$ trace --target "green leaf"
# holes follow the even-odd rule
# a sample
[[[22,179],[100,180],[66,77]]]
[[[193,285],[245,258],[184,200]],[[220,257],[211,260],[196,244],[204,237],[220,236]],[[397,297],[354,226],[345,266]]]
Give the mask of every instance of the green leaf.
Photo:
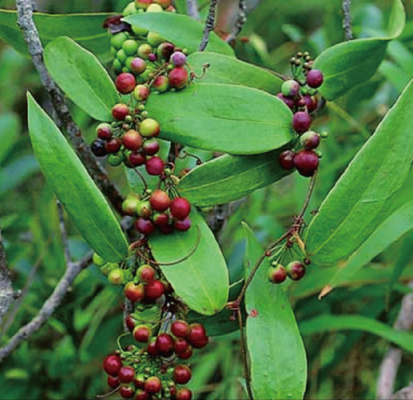
[[[363,244],[381,223],[385,217],[381,211],[389,204],[388,200],[397,190],[401,188],[408,175],[413,156],[413,136],[405,133],[413,131],[413,120],[410,114],[411,105],[413,101],[413,80],[380,124],[374,134],[365,144],[355,157],[322,204],[318,213],[309,226],[306,242],[308,253],[317,264],[332,264],[347,257]]]
[[[190,53],[197,51],[202,40],[204,27],[204,24],[194,20],[185,15],[162,12],[158,13],[143,13],[129,16],[123,19],[133,26],[140,27],[156,33],[177,46],[182,48],[186,48]],[[233,49],[224,41],[212,32],[206,49],[209,51],[233,56]]]
[[[148,114],[159,121],[161,128],[161,138],[193,147],[207,150],[220,151],[235,154],[253,154],[266,152],[281,147],[291,141],[295,135],[292,129],[292,114],[290,109],[279,99],[264,92],[251,88],[222,84],[193,84],[178,95],[171,93],[150,96],[147,105]]]
[[[121,100],[112,80],[107,72],[93,54],[84,49],[68,37],[60,37],[48,44],[45,50],[44,55],[46,65],[52,77],[73,102],[97,120],[106,121],[111,119],[111,108]]]
[[[229,281],[228,272],[225,261],[217,242],[201,214],[197,210],[193,209],[190,216],[192,223],[191,229],[187,232],[175,232],[170,235],[161,234],[150,237],[149,244],[156,261],[160,263],[160,268],[177,293],[190,308],[204,315],[212,315],[217,313],[226,305],[229,292]],[[173,263],[173,265],[161,265],[166,263]]]
[[[198,52],[191,54],[188,58],[188,64],[194,69],[197,76],[201,76],[205,64],[211,65],[206,70],[205,76],[202,77],[202,83],[220,83],[237,85],[255,88],[261,90],[274,94],[279,93],[283,81],[279,78],[267,70],[239,60],[233,57],[209,52]]]
[[[340,330],[358,330],[371,333],[393,342],[402,348],[413,353],[413,335],[410,333],[402,331],[397,331],[386,325],[373,319],[367,317],[356,315],[323,315],[300,323],[300,330],[303,335],[312,335],[321,333],[334,332]]]
[[[220,336],[231,333],[235,331],[239,330],[239,325],[237,320],[230,319],[233,315],[233,311],[228,309],[224,309],[215,315],[211,316],[206,316],[190,311],[188,314],[188,321],[191,323],[201,323],[205,328],[209,336]]]
[[[114,14],[76,14],[54,15],[39,13],[34,13],[33,17],[43,46],[45,46],[57,37],[62,36],[68,36],[79,43],[82,46],[102,57],[108,56],[110,49],[110,37],[107,32],[102,26],[105,19]],[[17,25],[17,15],[16,11],[4,10],[0,10],[0,38],[7,42],[19,52],[28,56],[27,45],[24,40],[21,32]]]
[[[247,322],[246,327],[248,350],[250,358],[250,363],[253,393],[255,399],[271,399],[275,400],[294,399],[302,399],[305,391],[307,369],[305,349],[295,319],[292,309],[281,285],[273,285],[268,282],[266,271],[269,265],[269,260],[265,259],[248,289],[246,295]],[[244,224],[247,241],[246,260],[248,274],[264,251],[248,226]],[[251,315],[251,310],[255,311],[256,316]]]
[[[328,100],[333,100],[349,91],[359,84],[363,83],[371,78],[375,74],[385,55],[388,42],[400,35],[404,27],[406,18],[403,5],[401,0],[395,0],[389,25],[389,37],[381,38],[359,39],[350,41],[333,46],[329,48],[318,56],[314,63],[314,68],[322,71],[324,76],[324,81],[319,90],[322,95]]]
[[[0,116],[0,144],[1,142],[0,151],[0,165],[4,159],[5,159],[16,142],[20,131],[20,121],[16,114],[10,113],[6,113]]]
[[[85,240],[95,252],[108,261],[116,262],[128,255],[128,245],[119,224],[105,199],[70,146],[54,123],[35,101],[32,96],[28,93],[28,111],[29,131],[34,151],[43,172],[49,183],[54,189],[57,196],[65,208],[69,216]]]
[[[239,156],[225,155],[212,160],[201,165],[194,169],[181,180],[178,189],[180,194],[188,199],[193,204],[200,206],[209,206],[219,204],[225,204],[241,198],[258,189],[270,185],[291,173],[280,168],[279,163],[279,154],[285,149],[279,149],[264,154],[248,156]]]

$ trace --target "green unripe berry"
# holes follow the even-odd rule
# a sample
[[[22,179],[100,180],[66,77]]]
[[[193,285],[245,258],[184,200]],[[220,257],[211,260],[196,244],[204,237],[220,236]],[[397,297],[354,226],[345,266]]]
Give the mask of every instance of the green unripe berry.
[[[298,82],[294,80],[286,80],[282,85],[281,90],[283,95],[289,97],[295,97],[300,91],[300,86]]]
[[[125,67],[129,69],[128,70],[132,71],[132,63],[134,59],[134,57],[133,56],[129,56],[126,60],[125,63]]]
[[[132,15],[137,13],[137,8],[136,10],[135,4],[134,2],[130,2],[125,8],[122,13],[123,16],[127,16]]]
[[[107,159],[108,164],[114,167],[121,165],[124,160],[124,157],[122,153],[120,152],[116,154],[110,154]]]
[[[132,30],[136,36],[146,36],[148,32],[148,30],[147,29],[135,26],[132,26]]]
[[[123,49],[120,49],[117,53],[116,58],[123,64],[125,63],[128,56],[126,54]]]
[[[151,46],[156,47],[158,46],[165,41],[159,34],[150,31],[147,36],[147,40],[148,42]]]
[[[125,73],[130,73],[131,72],[129,68],[126,66],[125,65],[122,69],[122,72]]]
[[[124,272],[122,269],[118,268],[111,270],[108,276],[108,278],[109,282],[115,285],[122,285],[125,281]]]
[[[160,5],[156,4],[152,4],[147,8],[147,12],[163,12],[163,8]]]
[[[148,44],[143,44],[139,46],[138,51],[138,55],[143,59],[148,59],[149,56],[153,51],[152,47]]]
[[[141,122],[140,127],[139,129],[142,136],[147,137],[155,137],[159,135],[160,131],[160,125],[156,120],[149,118],[147,118]]]
[[[119,49],[121,49],[122,45],[125,40],[127,40],[127,35],[125,32],[121,32],[112,36],[111,40],[111,44],[114,48]]]
[[[136,100],[139,101],[146,101],[149,96],[150,92],[149,87],[145,85],[140,84],[136,86],[133,92],[133,94]]]
[[[112,46],[110,50],[112,56],[115,56],[118,50],[117,48],[116,50],[116,48]]]
[[[113,62],[113,69],[115,72],[116,73],[121,73],[123,68],[123,65],[116,57]]]
[[[118,264],[116,263],[105,263],[101,268],[101,272],[106,276],[108,276],[111,271],[118,268]]]
[[[131,40],[127,40],[122,44],[122,48],[127,56],[132,56],[136,54],[138,48],[138,44],[135,40],[129,39]]]
[[[93,257],[92,259],[94,264],[99,267],[104,266],[102,265],[106,264],[106,261],[96,253],[93,253]]]

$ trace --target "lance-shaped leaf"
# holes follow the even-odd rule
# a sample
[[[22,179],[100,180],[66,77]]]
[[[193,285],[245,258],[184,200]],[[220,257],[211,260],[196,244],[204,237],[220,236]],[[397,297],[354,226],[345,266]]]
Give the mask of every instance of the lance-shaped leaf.
[[[318,56],[314,63],[314,68],[322,71],[324,76],[324,82],[320,88],[320,92],[327,100],[332,100],[344,94],[357,85],[369,80],[376,72],[385,55],[388,42],[393,39],[399,36],[403,30],[405,23],[405,11],[401,0],[395,0],[394,2],[389,25],[389,36],[382,38],[359,39],[350,41],[333,46],[329,48]]]
[[[104,259],[108,261],[116,262],[128,255],[128,246],[119,224],[105,199],[72,149],[50,117],[43,111],[30,94],[28,94],[28,111],[29,131],[34,151],[43,173],[73,222],[89,246]]]
[[[113,14],[73,14],[55,15],[40,13],[34,13],[33,18],[39,33],[42,44],[45,46],[50,42],[60,36],[66,36],[70,37],[84,47],[101,57],[109,56],[110,48],[110,37],[107,32],[102,26],[105,19]],[[29,56],[27,45],[17,24],[17,15],[16,11],[6,10],[0,10],[0,38],[7,42],[19,52],[25,55]]]
[[[53,78],[72,101],[94,118],[101,121],[106,121],[111,119],[111,110],[114,105],[120,101],[119,95],[112,80],[107,72],[94,55],[80,46],[70,38],[66,37],[59,37],[48,45],[45,50],[44,56],[46,65]]]
[[[207,150],[220,151],[232,154],[253,154],[266,152],[283,146],[292,140],[295,135],[292,128],[292,112],[281,100],[262,91],[256,89],[239,86],[222,84],[193,84],[177,95],[173,93],[150,96],[147,105],[147,110],[150,116],[158,120],[161,126],[161,138],[193,147]]]
[[[318,213],[309,226],[307,237],[307,251],[317,264],[331,264],[346,258],[362,245],[385,219],[387,214],[382,211],[389,207],[389,200],[403,185],[408,175],[413,158],[413,135],[407,134],[413,130],[413,120],[410,115],[411,105],[413,101],[413,80],[405,90],[380,124],[374,134],[366,143],[355,157],[322,204]]]
[[[178,14],[164,12],[160,13],[143,13],[129,16],[123,19],[133,26],[143,28],[160,35],[166,40],[171,42],[181,48],[185,48],[191,53],[197,51],[201,42],[203,37],[204,25],[199,22],[194,20],[187,16]],[[233,56],[233,50],[228,44],[212,32],[206,49],[209,51]]]
[[[305,391],[307,369],[305,349],[302,340],[292,309],[281,285],[274,285],[268,282],[266,271],[269,265],[268,259],[265,259],[249,287],[245,299],[247,316],[247,342],[250,359],[250,364],[253,394],[255,399],[271,399],[275,400],[294,399],[302,399]],[[248,226],[244,224],[247,239],[246,260],[247,266],[245,273],[249,274],[257,261],[264,251]]]
[[[181,195],[187,198],[193,204],[200,206],[210,206],[218,204],[225,204],[243,197],[256,190],[267,186],[287,176],[290,172],[282,169],[279,164],[279,154],[284,150],[281,149],[258,155],[242,156],[224,155],[203,164],[194,169],[182,179],[179,185],[179,191]]]
[[[202,79],[202,83],[221,83],[245,86],[262,90],[274,94],[280,91],[281,87],[283,81],[278,77],[264,68],[260,68],[248,63],[236,59],[236,58],[220,54],[209,52],[197,52],[192,54],[188,58],[188,65],[193,68],[198,76],[202,75],[205,64],[209,65]]]
[[[192,226],[188,232],[175,232],[170,235],[161,234],[150,237],[149,245],[156,261],[160,263],[160,268],[167,279],[172,285],[175,291],[190,308],[204,315],[213,315],[220,311],[226,304],[229,292],[229,278],[226,263],[218,244],[203,217],[197,210],[193,209],[190,215]]]

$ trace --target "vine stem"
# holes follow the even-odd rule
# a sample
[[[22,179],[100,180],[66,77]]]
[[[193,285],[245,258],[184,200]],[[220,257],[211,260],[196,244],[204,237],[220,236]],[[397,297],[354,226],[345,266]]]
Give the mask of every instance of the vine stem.
[[[208,16],[206,20],[204,31],[203,38],[199,47],[199,51],[201,52],[205,50],[207,46],[209,41],[210,33],[214,30],[215,24],[215,17],[217,4],[218,0],[211,0],[211,3],[209,9]]]
[[[351,0],[343,0],[342,7],[344,15],[343,27],[345,32],[345,37],[347,41],[348,41],[352,40],[353,36],[351,26],[351,13],[350,8],[351,4]]]

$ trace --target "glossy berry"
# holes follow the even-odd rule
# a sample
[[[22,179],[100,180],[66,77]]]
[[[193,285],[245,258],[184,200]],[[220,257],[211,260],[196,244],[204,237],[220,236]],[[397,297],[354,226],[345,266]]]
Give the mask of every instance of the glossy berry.
[[[174,341],[171,335],[164,333],[162,333],[157,337],[156,342],[156,346],[158,351],[161,356],[165,357],[169,357],[173,354],[174,350]]]
[[[142,136],[147,137],[155,137],[159,135],[160,131],[160,124],[155,120],[150,118],[146,118],[148,119],[143,120],[140,125],[139,130]]]
[[[293,119],[293,126],[294,130],[298,133],[303,133],[309,130],[309,129],[311,125],[311,118],[307,112],[299,111],[294,114]]]
[[[155,232],[155,226],[152,222],[152,221],[139,217],[135,222],[135,229],[144,235],[148,236]]]
[[[159,378],[155,376],[152,376],[147,379],[145,383],[145,391],[150,394],[154,394],[160,392],[162,387],[162,386],[161,382]]]
[[[136,211],[139,216],[143,218],[148,219],[150,218],[152,214],[152,210],[150,202],[145,200],[144,202],[143,200],[138,203]]]
[[[138,43],[134,40],[132,39],[128,39],[123,42],[122,47],[123,50],[127,56],[131,56],[135,55],[138,47]]]
[[[171,56],[170,61],[175,67],[182,67],[186,64],[187,60],[187,59],[186,55],[179,51],[175,51]]]
[[[108,386],[114,389],[118,387],[119,387],[120,383],[119,377],[109,376],[107,378],[107,382]]]
[[[165,227],[169,225],[169,219],[170,219],[169,215],[165,213],[160,213],[158,212],[153,215],[152,220],[157,226],[161,227]]]
[[[129,130],[123,135],[122,140],[123,145],[126,149],[134,151],[138,150],[142,147],[143,141],[143,139],[141,135],[135,130],[130,129],[132,130]]]
[[[97,157],[103,157],[107,155],[106,144],[106,143],[104,140],[100,139],[96,139],[91,145],[91,150],[93,154]]]
[[[307,150],[311,150],[315,149],[319,146],[320,142],[320,135],[317,133],[313,131],[309,131],[305,133],[300,137],[300,142],[303,147]]]
[[[156,270],[149,265],[145,264],[140,266],[136,272],[136,275],[140,281],[144,282],[148,282],[154,280],[156,276]]]
[[[169,82],[169,78],[163,75],[161,75],[156,78],[155,79],[152,85],[152,87],[162,93],[167,92],[170,86]]]
[[[148,44],[141,44],[138,49],[138,53],[139,57],[146,60],[153,51],[152,47]]]
[[[129,109],[127,105],[126,104],[118,103],[120,104],[116,104],[112,109],[112,115],[115,119],[119,121],[123,121],[129,114]]]
[[[137,9],[142,9],[146,10],[153,2],[153,0],[135,0],[135,5]]]
[[[102,123],[97,126],[96,130],[98,138],[102,139],[103,140],[107,140],[111,138],[112,136],[112,128],[110,124],[106,123]]]
[[[169,197],[167,193],[162,190],[156,189],[151,195],[150,199],[149,199],[151,207],[155,210],[161,212],[162,212],[168,209],[171,203],[171,199]]]
[[[136,84],[135,76],[129,73],[122,73],[116,78],[115,85],[118,91],[123,94],[128,94],[132,92],[135,88]]]
[[[174,45],[168,42],[165,42],[158,46],[157,51],[157,55],[161,58],[166,59],[164,60],[169,60],[170,56],[173,54],[175,47]]]
[[[151,156],[157,154],[160,148],[160,145],[158,140],[156,139],[149,139],[145,141],[142,148],[145,153],[146,154]]]
[[[147,160],[146,157],[146,155],[140,152],[133,152],[129,154],[128,160],[131,166],[135,167],[140,166],[145,164]]]
[[[285,281],[287,277],[287,273],[285,268],[281,265],[279,263],[279,265],[274,268],[275,267],[270,267],[268,270],[268,278],[270,282],[275,284],[279,284]]]
[[[122,366],[119,371],[119,378],[122,383],[132,383],[135,377],[135,371],[133,367],[129,366]]]
[[[307,110],[309,113],[317,109],[318,104],[317,97],[306,95],[305,96],[304,94],[303,99],[307,108]]]
[[[189,202],[186,198],[180,197],[178,197],[173,200],[172,201],[170,207],[171,213],[173,217],[179,220],[183,220],[189,216],[191,210],[191,206]]]
[[[135,320],[129,315],[127,315],[125,319],[125,323],[127,327],[130,331],[134,331],[132,330],[134,329],[136,324],[135,325]]]
[[[106,373],[111,376],[117,377],[120,369],[121,369],[122,365],[122,361],[120,357],[116,355],[108,355],[104,360],[103,367]]]
[[[182,353],[186,351],[190,348],[190,344],[189,343],[185,338],[181,337],[177,337],[177,338],[174,343],[174,349],[177,354],[180,353]],[[173,334],[173,331],[172,332]]]
[[[124,274],[123,270],[119,268],[116,268],[111,271],[110,272],[108,276],[108,280],[111,284],[116,285],[122,285],[124,282]]]
[[[189,217],[188,217],[183,220],[175,220],[174,222],[174,226],[177,231],[181,231],[183,232],[188,231],[191,227],[191,221]]]
[[[118,138],[115,137],[106,142],[106,149],[109,154],[113,154],[118,152],[120,150],[122,143],[122,141]]]
[[[291,109],[293,109],[295,104],[294,100],[293,99],[283,95],[282,93],[278,93],[277,96],[280,99]]]
[[[140,201],[140,197],[136,195],[128,195],[125,200],[122,204],[122,209],[123,213],[130,216],[134,216],[136,213],[137,205],[138,205]]]
[[[126,298],[133,302],[137,302],[142,300],[145,296],[145,290],[143,285],[141,284],[137,284],[137,285],[133,282],[129,282],[125,285],[124,290],[124,294]]]
[[[197,340],[192,340],[191,343],[192,347],[196,349],[201,349],[208,345],[209,339],[207,336],[205,336]]]
[[[147,12],[163,12],[163,10],[161,6],[157,4],[153,4],[151,5],[147,8]]]
[[[188,84],[188,73],[186,69],[182,67],[176,67],[169,72],[169,83],[171,88],[180,89],[181,89],[185,88]]]
[[[198,323],[194,323],[189,326],[190,328],[190,332],[188,336],[187,335],[187,339],[192,346],[193,347],[198,349],[206,346],[208,342],[208,337],[207,337],[205,329],[203,325]]]
[[[282,169],[287,170],[291,170],[295,168],[294,161],[295,152],[291,150],[287,150],[280,153],[279,158],[279,163]]]
[[[158,338],[151,338],[148,344],[147,349],[148,354],[155,357],[159,355],[159,353],[158,349],[156,345],[156,339]]]
[[[190,389],[186,388],[182,388],[178,390],[176,394],[176,400],[191,400],[192,398],[192,392]]]
[[[319,163],[319,158],[315,152],[306,150],[302,150],[297,153],[294,158],[294,163],[300,175],[307,177],[313,176],[318,167]]]
[[[135,400],[149,400],[150,398],[150,393],[149,395],[146,391],[138,389],[136,393]]]
[[[300,262],[298,261],[294,261],[290,263],[289,263],[286,268],[288,276],[293,280],[295,281],[299,280],[305,275],[306,269],[304,265]]]
[[[190,327],[189,325],[186,321],[182,320],[175,320],[171,325],[171,331],[175,337],[180,338],[185,338],[189,335],[190,331]]]
[[[187,350],[177,353],[178,358],[183,359],[181,360],[186,360],[193,356],[193,351],[191,345]]]
[[[145,71],[147,65],[146,64],[145,60],[141,59],[143,58],[136,57],[132,59],[130,63],[130,70],[135,74],[140,74]]]
[[[152,335],[152,330],[146,325],[139,325],[134,328],[133,333],[134,339],[139,342],[143,343],[147,343]]]
[[[190,380],[192,376],[191,370],[185,365],[177,365],[174,370],[174,381],[178,384],[185,384],[190,381]]]
[[[150,90],[148,86],[140,84],[136,86],[133,91],[134,98],[138,101],[146,101],[148,98],[150,94]]]
[[[283,95],[287,97],[293,97],[297,96],[300,91],[300,86],[298,82],[294,80],[288,80],[284,82],[283,83],[281,89]]]
[[[317,88],[321,86],[323,82],[323,75],[321,71],[314,69],[312,69],[307,73],[306,80],[307,85],[312,88]]]
[[[131,387],[133,386],[121,386],[119,393],[122,398],[131,398],[134,396],[135,392],[135,390]]]
[[[159,298],[164,294],[165,290],[165,288],[161,281],[157,280],[153,280],[148,282],[145,286],[145,294],[147,298],[151,300],[155,300]]]
[[[152,156],[146,163],[145,167],[148,174],[154,176],[159,175],[163,172],[164,168],[164,163],[162,159],[156,156]]]
[[[134,381],[135,387],[139,388],[140,389],[144,389],[145,381],[146,380],[144,374],[139,374],[135,377]]]

